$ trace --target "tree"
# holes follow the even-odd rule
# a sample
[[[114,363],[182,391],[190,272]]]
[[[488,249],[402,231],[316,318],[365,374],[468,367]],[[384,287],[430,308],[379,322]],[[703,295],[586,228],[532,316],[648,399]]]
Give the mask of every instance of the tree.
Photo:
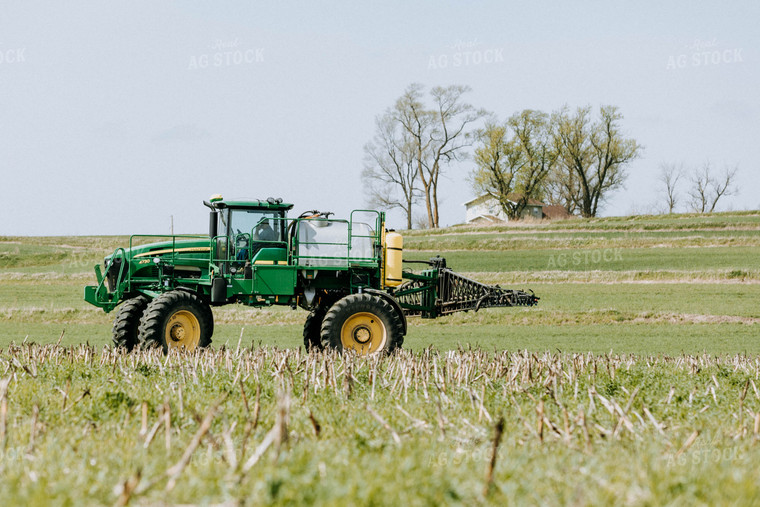
[[[431,91],[432,107],[427,109],[422,101],[423,87],[418,84],[411,84],[397,101],[394,108],[394,117],[410,136],[414,160],[425,199],[429,228],[439,228],[438,191],[439,178],[446,166],[465,157],[465,149],[472,144],[474,136],[470,129],[472,123],[486,115],[485,111],[475,109],[472,105],[462,102],[462,96],[471,90],[466,86],[435,87]]]
[[[689,192],[692,209],[696,212],[702,213],[707,212],[712,213],[715,209],[719,200],[725,196],[735,195],[738,190],[731,185],[738,171],[738,167],[726,167],[723,175],[719,178],[713,176],[712,171],[711,164],[707,161],[702,167],[694,171],[691,180],[692,186]]]
[[[591,106],[577,108],[575,114],[571,114],[566,107],[552,114],[552,140],[558,159],[552,180],[561,190],[560,194],[570,201],[567,205],[579,210],[583,217],[596,217],[600,204],[610,192],[622,186],[626,176],[624,166],[640,155],[642,148],[632,139],[624,139],[618,124],[623,117],[615,106],[600,106],[598,121],[591,121]]]
[[[414,158],[414,148],[410,135],[395,119],[392,111],[388,110],[383,116],[376,118],[376,133],[373,139],[364,146],[365,162],[362,178],[373,205],[385,209],[399,208],[405,212],[408,230],[412,228],[413,206],[419,199],[420,193],[417,183],[419,170]]]
[[[545,202],[551,205],[559,205],[566,209],[568,213],[573,214],[577,213],[579,209],[577,203],[580,190],[579,180],[574,173],[567,171],[561,171],[556,165],[546,177],[544,185],[544,198]]]
[[[491,120],[479,134],[479,145],[475,151],[475,158],[476,167],[473,174],[473,185],[478,193],[485,192],[496,199],[507,216],[511,219],[519,219],[530,199],[540,199],[543,192],[544,181],[556,159],[555,155],[551,148],[547,115],[538,111],[526,110],[512,116],[503,125]]]
[[[552,146],[549,121],[549,116],[539,111],[526,110],[511,117],[508,122],[515,135],[525,162],[517,190],[523,197],[522,202],[524,208],[529,198],[542,199],[544,192],[544,181],[552,169],[557,159],[557,155]]]
[[[665,193],[666,205],[668,209],[668,213],[672,214],[679,199],[676,188],[677,184],[684,174],[683,164],[677,166],[675,163],[664,163],[660,165],[660,173],[659,180],[665,187]]]

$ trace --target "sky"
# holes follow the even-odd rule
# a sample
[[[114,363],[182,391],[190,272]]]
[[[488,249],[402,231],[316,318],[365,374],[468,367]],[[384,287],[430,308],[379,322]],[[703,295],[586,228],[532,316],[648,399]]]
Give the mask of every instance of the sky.
[[[229,198],[280,197],[295,204],[294,213],[314,209],[335,212],[339,218],[368,205],[361,179],[365,145],[374,135],[375,121],[413,82],[426,86],[468,85],[466,101],[503,119],[524,108],[551,111],[564,107],[616,105],[623,115],[621,130],[644,146],[643,155],[627,167],[626,187],[609,196],[602,215],[656,212],[664,200],[656,180],[661,163],[676,163],[692,169],[709,162],[718,171],[738,165],[737,195],[727,198],[720,209],[756,209],[760,207],[760,31],[760,2],[639,1],[535,2],[392,1],[388,2],[184,2],[128,1],[93,2],[3,1],[0,18],[0,235],[168,234],[172,217],[176,233],[205,232],[208,212],[201,201],[218,192]],[[464,203],[476,196],[469,182],[471,160],[447,168],[439,187],[442,226],[464,222]],[[388,215],[390,227],[404,227],[404,217],[396,211]]]

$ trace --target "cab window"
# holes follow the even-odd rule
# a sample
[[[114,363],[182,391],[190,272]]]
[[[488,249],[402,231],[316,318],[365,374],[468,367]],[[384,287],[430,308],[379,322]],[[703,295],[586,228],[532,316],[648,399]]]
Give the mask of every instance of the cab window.
[[[282,241],[282,220],[274,220],[282,216],[281,212],[277,212],[257,210],[231,209],[229,220],[228,227],[232,237],[239,236],[244,236],[253,241]]]

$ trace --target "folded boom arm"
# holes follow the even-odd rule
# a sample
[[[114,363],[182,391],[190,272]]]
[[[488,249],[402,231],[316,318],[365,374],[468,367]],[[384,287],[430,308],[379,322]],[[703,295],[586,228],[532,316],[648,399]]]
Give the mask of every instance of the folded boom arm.
[[[494,307],[535,306],[539,299],[532,291],[528,292],[522,290],[506,289],[481,283],[459,274],[446,267],[445,259],[437,257],[427,261],[407,261],[427,264],[431,267],[418,274],[405,271],[404,278],[408,280],[397,288],[393,294],[407,316],[419,315],[425,318],[433,318],[461,311],[478,310],[482,308]]]

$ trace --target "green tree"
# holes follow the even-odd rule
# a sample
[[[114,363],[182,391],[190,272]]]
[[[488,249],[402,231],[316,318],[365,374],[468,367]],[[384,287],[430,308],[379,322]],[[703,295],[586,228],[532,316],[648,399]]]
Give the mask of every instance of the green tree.
[[[494,121],[489,122],[484,129],[479,132],[478,143],[474,156],[476,167],[472,177],[473,185],[477,193],[486,193],[497,199],[504,213],[511,219],[518,219],[527,205],[530,199],[542,199],[545,181],[556,160],[556,155],[553,151],[547,114],[537,111],[525,110],[514,115],[502,124]]]
[[[585,217],[593,217],[597,215],[600,203],[613,191],[621,187],[626,179],[625,166],[640,155],[643,148],[633,139],[625,138],[620,129],[619,123],[624,118],[616,106],[601,106],[597,121],[591,120],[591,106],[579,107],[573,115],[566,107],[552,114],[552,140],[557,156],[557,163],[549,186],[552,191],[552,200],[563,202],[569,211],[577,210]]]

